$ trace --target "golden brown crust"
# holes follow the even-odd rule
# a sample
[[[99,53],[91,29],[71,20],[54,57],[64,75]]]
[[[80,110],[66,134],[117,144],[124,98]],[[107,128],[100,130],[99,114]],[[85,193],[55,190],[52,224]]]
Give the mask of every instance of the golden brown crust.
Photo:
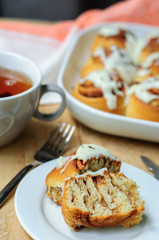
[[[159,52],[159,44],[158,37],[157,37],[150,39],[150,40],[143,50],[142,51],[139,57],[139,61],[142,62],[144,62],[151,54],[155,52]]]
[[[97,35],[95,38],[93,43],[92,46],[91,52],[94,52],[99,46],[105,48],[107,50],[108,50],[112,47],[110,46],[114,46],[114,45],[119,48],[125,48],[126,44],[126,35],[125,37],[126,31],[122,30],[117,35],[113,36],[106,37],[101,35]]]
[[[158,63],[159,59],[155,60],[154,60],[151,65],[150,68],[152,75],[153,76],[155,77],[159,75],[159,67]]]
[[[128,228],[132,226],[140,223],[142,219],[142,213],[144,210],[144,203],[140,211],[132,210],[129,214],[120,216],[119,215],[106,217],[95,217],[93,218],[89,217],[89,213],[87,212],[83,212],[76,208],[70,208],[65,206],[62,208],[62,212],[63,216],[68,216],[66,217],[68,218],[64,217],[65,222],[66,222],[73,231],[79,231],[82,226],[90,228],[110,227],[119,226],[124,226],[124,228]]]
[[[151,104],[147,104],[143,102],[139,99],[133,94],[130,97],[128,105],[126,110],[126,114],[128,117],[139,118],[137,119],[142,119],[146,120],[159,122],[159,100],[155,100],[150,103]]]
[[[81,77],[83,78],[85,77],[90,73],[96,70],[99,70],[104,69],[104,65],[100,59],[98,56],[98,58],[90,57],[86,62],[82,68],[81,73]]]
[[[136,82],[138,83],[142,82],[151,77],[155,77],[159,76],[159,66],[157,62],[159,59],[158,60],[154,60],[149,67],[144,70],[147,70],[148,70],[148,73],[146,75],[142,76],[141,77],[138,73],[136,77]],[[143,70],[145,69],[140,66],[139,67],[139,71],[142,70]]]
[[[53,199],[55,203],[61,205],[62,199],[62,186],[65,179],[66,178],[69,176],[75,176],[78,172],[79,171],[78,166],[78,161],[80,161],[76,159],[74,160],[69,162],[69,164],[66,162],[64,166],[63,167],[59,169],[55,167],[47,176],[46,179],[47,192],[47,196]],[[66,164],[68,164],[66,168],[65,167],[66,165]],[[63,172],[61,171],[65,168]]]
[[[103,69],[105,68],[106,70],[106,67],[105,67],[103,62],[99,56],[96,56],[98,57],[92,55],[86,62],[83,66],[81,72],[81,77],[83,78],[85,77],[90,73],[94,71]],[[107,57],[111,55],[112,54],[112,50],[108,49],[105,49],[105,54]]]
[[[122,115],[124,115],[125,111],[125,107],[124,98],[123,96],[117,95],[117,108],[113,110],[109,109],[107,105],[107,101],[105,97],[101,96],[102,97],[87,97],[83,95],[80,91],[80,84],[77,84],[74,89],[72,94],[75,98],[89,106],[90,106],[99,110],[100,110],[111,113]]]
[[[153,75],[150,74],[147,74],[143,76],[141,76],[137,74],[135,82],[135,84],[138,83],[140,83],[144,81]]]
[[[61,187],[66,177],[67,178],[69,176],[75,176],[78,172],[79,170],[78,165],[79,167],[78,162],[80,160],[75,159],[71,161],[70,161],[68,165],[66,161],[65,165],[61,168],[59,169],[55,167],[47,176],[46,179],[46,186],[48,187],[52,186],[50,187]],[[65,170],[63,172],[61,171],[65,168]],[[65,167],[67,165],[66,169]]]
[[[152,76],[152,71],[151,73],[150,69],[145,69],[148,70],[148,71],[145,75],[141,75],[139,74],[141,70],[142,72],[144,69],[141,65],[137,67],[139,68],[138,69],[136,77],[135,82],[134,84],[143,82],[144,81],[150,77]]]

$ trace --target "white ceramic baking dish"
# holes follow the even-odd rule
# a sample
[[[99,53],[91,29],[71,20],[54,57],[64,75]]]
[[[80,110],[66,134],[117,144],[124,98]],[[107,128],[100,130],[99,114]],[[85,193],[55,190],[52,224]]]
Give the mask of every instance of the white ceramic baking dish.
[[[132,138],[157,142],[159,142],[159,123],[126,117],[104,112],[90,107],[86,105],[74,98],[71,94],[73,88],[80,79],[80,72],[81,68],[84,63],[88,58],[90,54],[90,50],[92,43],[94,37],[99,29],[103,24],[82,31],[73,39],[65,56],[58,78],[58,83],[64,90],[66,94],[68,107],[74,117],[82,123],[87,126],[95,130],[105,133]],[[125,23],[106,23],[110,25],[119,25],[123,24],[127,25],[130,30],[138,37],[152,30],[159,29],[155,27],[145,25]]]

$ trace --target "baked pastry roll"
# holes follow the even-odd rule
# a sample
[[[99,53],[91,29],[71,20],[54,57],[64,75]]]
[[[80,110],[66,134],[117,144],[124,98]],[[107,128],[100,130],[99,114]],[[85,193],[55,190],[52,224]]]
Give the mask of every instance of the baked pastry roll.
[[[109,50],[111,46],[115,46],[118,48],[124,48],[128,50],[128,52],[131,52],[131,50],[133,47],[135,43],[135,37],[133,33],[128,30],[125,26],[117,27],[119,26],[104,26],[100,28],[93,42],[91,50],[93,53],[98,47],[102,47],[106,49],[107,50]]]
[[[133,62],[130,56],[126,50],[124,49],[120,49],[114,46],[113,46],[108,50],[104,49],[106,48],[101,47],[97,48],[90,58],[83,67],[81,73],[81,77],[85,77],[91,72],[97,70],[103,69],[107,69],[108,72],[111,72],[116,71],[122,80],[129,85],[135,82],[137,71],[137,67]]]
[[[85,63],[82,68],[81,71],[81,77],[83,78],[85,77],[92,72],[98,70],[106,69],[106,65],[105,62],[108,57],[111,53],[111,51],[109,50],[107,50],[101,47],[99,47],[91,56]],[[99,51],[99,55],[98,53]]]
[[[150,77],[154,77],[159,76],[159,52],[156,52],[148,56],[146,60],[139,66],[139,70],[138,70],[136,78],[136,82],[141,82],[145,80]]]
[[[108,172],[112,172],[116,173],[120,171],[121,161],[110,153],[108,150],[100,146],[93,144],[83,144],[78,148],[76,152],[71,155],[67,157],[60,157],[57,161],[56,167],[47,175],[46,180],[47,192],[47,196],[53,199],[57,204],[61,205],[62,199],[62,188],[64,180],[68,177],[79,175],[80,175],[86,172],[93,172],[105,167],[107,168]]]
[[[93,72],[92,72],[87,76],[79,83],[76,85],[73,91],[73,96],[80,101],[92,107],[106,112],[118,114],[122,114],[123,116],[125,109],[125,94],[126,86],[116,72],[110,73],[106,70],[98,70]]]
[[[136,53],[137,51],[137,55],[139,62],[144,62],[152,53],[159,52],[159,31],[155,31],[151,32],[138,41],[137,48]]]
[[[129,117],[137,118],[146,120],[159,122],[159,78],[157,77],[151,77],[144,81],[139,84],[133,85],[133,86],[129,88],[128,92],[129,98],[127,107],[126,111],[126,115]]]
[[[109,173],[104,169],[103,169],[93,173],[87,173],[81,176],[78,176],[67,178],[64,182],[62,205],[62,213],[65,221],[71,229],[75,231],[79,230],[83,226],[93,228],[105,227],[118,226],[123,226],[127,228],[133,225],[141,223],[142,217],[142,213],[144,210],[144,202],[140,198],[137,185],[134,181],[129,179],[121,173],[113,174],[115,173]]]

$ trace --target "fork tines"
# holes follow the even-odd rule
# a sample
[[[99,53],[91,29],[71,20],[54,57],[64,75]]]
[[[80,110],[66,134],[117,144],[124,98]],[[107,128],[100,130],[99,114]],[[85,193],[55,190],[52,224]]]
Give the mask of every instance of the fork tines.
[[[70,140],[74,132],[75,128],[75,126],[70,127],[72,126],[69,123],[68,126],[65,122],[61,124],[59,121],[56,127],[47,141],[42,148],[46,150],[47,149],[53,153],[53,154],[58,156],[61,155],[64,150],[65,147]]]

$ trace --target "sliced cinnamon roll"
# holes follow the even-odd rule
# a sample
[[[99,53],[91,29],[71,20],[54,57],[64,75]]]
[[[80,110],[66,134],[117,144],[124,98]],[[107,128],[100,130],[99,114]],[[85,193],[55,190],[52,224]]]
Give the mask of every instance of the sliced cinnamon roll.
[[[107,71],[111,72],[116,71],[122,80],[129,85],[135,82],[137,71],[137,67],[132,61],[132,60],[126,50],[117,48],[113,46],[108,50],[107,50],[102,47],[97,48],[95,52],[93,53],[91,58],[87,61],[85,65],[83,66],[81,74],[83,78],[89,74],[89,73],[95,70],[103,69],[107,69]]]
[[[72,230],[77,231],[82,227],[88,227],[93,228],[106,227],[123,226],[127,228],[140,223],[142,219],[142,214],[145,208],[144,205],[144,201],[141,200],[139,193],[137,184],[132,180],[127,178],[124,174],[120,173],[116,174],[112,173],[108,173],[106,169],[102,169],[93,173],[86,173],[81,176],[76,176],[67,178],[64,182],[62,204],[62,212],[64,219],[66,223]]]
[[[68,156],[64,157],[60,157],[57,159],[56,166],[47,176],[46,179],[47,192],[47,196],[53,199],[57,204],[61,205],[62,201],[63,189],[63,184],[65,179],[69,177],[73,177],[79,175],[81,175],[87,172],[92,172],[92,173],[99,170],[103,168],[107,168],[108,172],[112,172],[116,173],[120,172],[121,162],[118,158],[111,154],[108,150],[103,147],[93,144],[82,144],[77,150],[77,151]]]
[[[94,40],[91,51],[93,52],[99,47],[103,47],[108,50],[111,46],[115,46],[119,48],[124,48],[128,50],[128,52],[131,51],[133,44],[134,46],[135,41],[135,37],[133,33],[128,30],[125,26],[117,27],[119,26],[105,26],[100,28]]]
[[[130,117],[147,120],[151,121],[155,121],[159,122],[159,78],[157,77],[151,77],[144,81],[139,84],[133,85],[133,86],[129,88],[128,92],[129,98],[126,113],[127,116]]]
[[[118,114],[122,114],[123,116],[125,109],[125,94],[126,86],[121,79],[118,74],[114,73],[116,72],[110,74],[107,70],[99,70],[91,73],[83,79],[80,83],[76,85],[73,91],[73,96],[80,101],[96,109],[108,112]]]

